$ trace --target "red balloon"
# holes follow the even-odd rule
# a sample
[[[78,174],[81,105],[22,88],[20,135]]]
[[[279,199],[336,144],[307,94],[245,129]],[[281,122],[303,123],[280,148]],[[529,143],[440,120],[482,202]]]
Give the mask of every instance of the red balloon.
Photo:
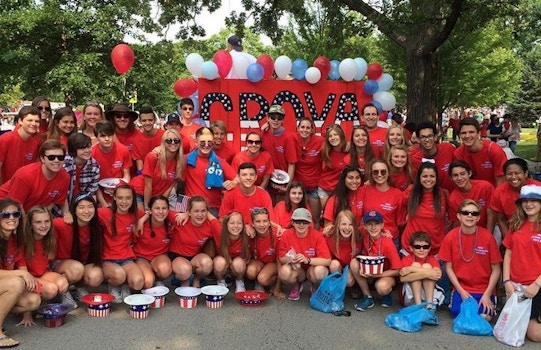
[[[119,44],[114,47],[111,53],[111,60],[115,69],[118,73],[122,75],[126,73],[130,70],[133,65],[135,59],[133,50],[126,44]]]
[[[257,59],[257,63],[261,64],[264,69],[264,72],[263,79],[270,79],[274,71],[274,62],[271,56],[270,56],[266,54],[261,54]]]
[[[231,54],[228,51],[224,50],[219,50],[214,54],[213,58],[213,62],[217,65],[218,69],[218,73],[221,78],[223,78],[227,77],[230,72],[233,65],[233,62]]]
[[[375,62],[368,65],[366,74],[369,80],[375,80],[379,79],[382,75],[383,73],[383,69],[380,63],[376,62]]]
[[[315,59],[313,66],[319,69],[321,73],[321,78],[323,79],[327,78],[328,75],[331,69],[331,66],[330,61],[327,57],[323,56],[320,56]]]
[[[181,98],[190,96],[197,91],[198,86],[196,81],[194,79],[190,78],[188,79],[179,79],[175,82],[174,87],[174,92]]]

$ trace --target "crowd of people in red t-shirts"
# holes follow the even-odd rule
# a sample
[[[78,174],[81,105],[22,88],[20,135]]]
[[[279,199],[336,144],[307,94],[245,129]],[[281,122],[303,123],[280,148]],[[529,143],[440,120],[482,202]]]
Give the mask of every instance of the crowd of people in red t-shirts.
[[[23,315],[20,325],[33,326],[32,312],[44,301],[56,299],[75,308],[79,299],[104,282],[118,303],[128,294],[167,283],[198,287],[206,283],[233,285],[236,292],[246,291],[246,285],[288,300],[299,300],[306,285],[313,294],[327,274],[349,268],[347,284],[357,310],[366,311],[374,306],[377,293],[382,307],[391,307],[393,289],[403,305],[426,303],[431,311],[447,303],[455,317],[463,300],[471,296],[479,302],[479,314],[488,319],[494,316],[500,284],[508,296],[523,285],[526,297],[534,299],[527,336],[533,341],[541,341],[541,233],[541,183],[530,178],[526,161],[519,158],[508,159],[501,146],[480,136],[480,126],[475,118],[462,118],[457,126],[461,145],[439,142],[438,128],[431,122],[423,122],[408,132],[397,114],[389,127],[378,126],[378,107],[367,104],[349,136],[337,123],[326,128],[323,136],[316,135],[314,123],[309,117],[298,118],[296,131],[284,129],[285,110],[280,105],[271,106],[260,130],[242,135],[243,151],[237,152],[228,145],[226,123],[217,120],[208,126],[193,116],[194,104],[189,98],[181,100],[178,113],[168,114],[163,128],[156,128],[156,115],[150,106],[141,108],[138,113],[119,103],[105,113],[98,102],[84,105],[82,123],[79,128],[73,110],[67,106],[53,112],[46,97],[36,97],[31,106],[21,107],[14,130],[0,136],[0,324],[10,312]],[[0,348],[19,344],[0,331]]]

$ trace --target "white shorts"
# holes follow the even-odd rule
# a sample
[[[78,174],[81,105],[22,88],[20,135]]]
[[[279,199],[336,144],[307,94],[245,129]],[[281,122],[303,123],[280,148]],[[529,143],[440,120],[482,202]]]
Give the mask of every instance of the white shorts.
[[[408,306],[414,304],[414,298],[410,283],[406,282],[407,283],[403,283],[402,290],[402,294],[404,306]],[[433,302],[440,306],[443,302],[445,298],[444,289],[436,285],[434,291]],[[422,300],[426,302],[426,296],[424,290],[422,290]]]

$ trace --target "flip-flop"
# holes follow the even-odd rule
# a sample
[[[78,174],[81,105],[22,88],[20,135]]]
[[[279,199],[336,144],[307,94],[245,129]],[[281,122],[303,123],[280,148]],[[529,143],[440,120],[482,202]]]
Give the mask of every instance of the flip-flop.
[[[0,337],[0,349],[4,349],[13,348],[19,346],[19,342],[5,335],[4,335]]]

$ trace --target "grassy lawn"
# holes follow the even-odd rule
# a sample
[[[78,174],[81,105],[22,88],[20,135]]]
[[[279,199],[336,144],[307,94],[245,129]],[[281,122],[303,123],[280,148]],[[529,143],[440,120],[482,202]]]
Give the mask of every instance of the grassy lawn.
[[[537,129],[533,128],[522,128],[521,137],[521,141],[517,145],[515,154],[520,157],[528,160],[536,156],[537,144],[537,136],[536,138]]]

